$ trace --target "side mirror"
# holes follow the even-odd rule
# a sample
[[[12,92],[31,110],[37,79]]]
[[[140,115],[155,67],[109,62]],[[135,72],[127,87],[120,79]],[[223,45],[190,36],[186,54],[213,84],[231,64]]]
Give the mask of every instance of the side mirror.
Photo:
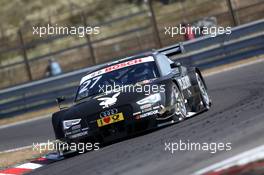
[[[67,99],[63,96],[61,97],[56,98],[56,101],[60,110],[64,108],[61,107],[61,103],[65,101]]]
[[[179,62],[174,62],[170,64],[171,68],[180,68],[181,67],[181,63]]]

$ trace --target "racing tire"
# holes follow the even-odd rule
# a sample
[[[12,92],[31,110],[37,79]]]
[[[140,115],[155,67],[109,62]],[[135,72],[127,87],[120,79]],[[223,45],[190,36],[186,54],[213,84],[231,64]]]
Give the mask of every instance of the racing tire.
[[[185,100],[183,95],[182,93],[176,85],[173,91],[175,100],[176,100],[175,103],[175,114],[173,118],[174,121],[180,121],[184,120],[187,116],[187,109],[185,104]]]
[[[209,95],[208,94],[206,86],[203,79],[200,74],[196,72],[195,74],[196,76],[197,83],[199,88],[202,101],[204,107],[207,111],[210,108],[211,104],[211,100]]]

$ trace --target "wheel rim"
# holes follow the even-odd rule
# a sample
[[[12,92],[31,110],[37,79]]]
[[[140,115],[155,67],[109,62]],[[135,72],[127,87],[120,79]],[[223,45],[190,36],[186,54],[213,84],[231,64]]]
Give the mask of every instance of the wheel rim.
[[[180,114],[182,118],[185,118],[187,114],[187,112],[184,100],[181,93],[180,93],[178,89],[175,91],[176,103],[176,113]]]
[[[199,74],[197,73],[196,72],[196,76],[198,84],[202,97],[203,101],[205,104],[205,106],[209,106],[210,102],[210,99],[206,89],[204,83],[201,79]]]

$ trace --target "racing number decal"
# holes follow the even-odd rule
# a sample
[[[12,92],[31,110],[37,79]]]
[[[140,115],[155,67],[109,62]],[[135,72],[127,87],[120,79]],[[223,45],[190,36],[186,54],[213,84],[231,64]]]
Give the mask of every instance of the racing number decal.
[[[191,86],[191,82],[190,81],[189,76],[185,76],[179,79],[177,79],[178,82],[181,88],[182,89],[186,89],[190,87]]]
[[[99,77],[96,77],[92,79],[90,79],[86,81],[83,83],[81,88],[79,92],[79,94],[83,93],[83,92],[88,90],[89,89],[93,88],[94,86],[99,80],[102,76],[97,76]],[[90,87],[88,86],[91,85]],[[92,82],[94,83],[91,83]]]

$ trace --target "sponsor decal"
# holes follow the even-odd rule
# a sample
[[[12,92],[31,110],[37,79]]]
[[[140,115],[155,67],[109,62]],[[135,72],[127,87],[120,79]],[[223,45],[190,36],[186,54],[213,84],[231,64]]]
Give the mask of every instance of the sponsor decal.
[[[151,106],[150,108],[143,109],[142,112],[144,112],[142,113],[147,112],[152,110]]]
[[[151,104],[147,104],[145,105],[140,106],[141,109],[142,110],[134,113],[133,112],[133,116],[137,116],[134,118],[138,119],[142,118],[142,117],[140,114],[144,115],[142,116],[144,117],[146,117],[148,115],[153,115],[152,113],[153,111],[151,110],[154,110],[154,114],[159,113],[155,111],[157,111],[162,108],[160,107],[162,106],[157,106],[151,107]],[[151,111],[150,113],[146,113],[146,112],[150,111]],[[143,112],[145,114],[142,114]]]
[[[84,136],[88,134],[88,131],[83,131],[85,132],[82,132],[75,134],[69,136],[69,138],[73,139],[76,138]]]
[[[153,110],[155,111],[152,111],[139,115],[140,116],[136,119],[140,118],[144,118],[149,116],[154,115],[158,113],[158,110]]]
[[[81,79],[80,85],[84,82],[95,77],[112,71],[117,70],[122,68],[127,67],[138,64],[148,62],[154,61],[154,58],[151,56],[147,56],[149,57],[140,58],[116,64],[102,69],[94,72],[90,74],[87,75]]]
[[[71,135],[74,134],[81,132],[81,130],[79,128],[78,130],[74,130],[65,132],[65,136]]]
[[[84,128],[81,129],[81,128],[72,129],[74,128],[72,126],[71,130],[69,130],[65,132],[65,136],[67,136],[81,132],[83,132],[89,130],[89,128],[88,127]]]
[[[132,60],[125,62],[121,63],[105,68],[105,73],[120,69],[126,67],[133,65],[135,65],[141,63],[142,63],[143,59],[141,58],[133,60]]]
[[[137,112],[133,113],[133,116],[138,115],[142,113],[140,110],[139,112]]]
[[[119,92],[115,94],[111,97],[107,97],[99,98],[96,100],[103,101],[98,104],[101,106],[103,106],[103,108],[107,108],[115,104],[117,100],[117,98],[120,94],[120,92]]]
[[[189,88],[191,86],[191,82],[190,81],[189,76],[185,76],[179,79],[177,79],[178,82],[182,90],[183,88],[183,90]]]
[[[119,113],[112,115],[102,118],[98,119],[97,122],[98,127],[100,127],[111,124],[118,122],[125,120],[124,119],[123,113]]]

